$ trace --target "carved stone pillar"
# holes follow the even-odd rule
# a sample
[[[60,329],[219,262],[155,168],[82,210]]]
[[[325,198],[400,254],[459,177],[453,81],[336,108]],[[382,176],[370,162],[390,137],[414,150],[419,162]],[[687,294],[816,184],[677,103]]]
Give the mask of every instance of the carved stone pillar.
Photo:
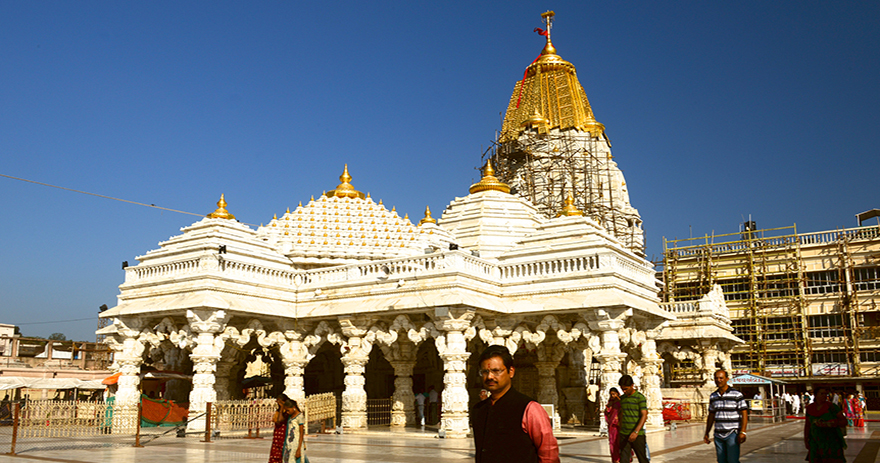
[[[230,390],[230,384],[236,381],[236,374],[241,364],[239,360],[230,356],[229,358],[223,358],[217,362],[214,376],[215,378],[214,389],[216,393],[216,400],[233,400],[233,391]]]
[[[699,353],[701,362],[694,362],[701,365],[701,376],[703,380],[703,384],[700,388],[701,392],[699,402],[694,404],[696,407],[695,414],[697,419],[701,419],[708,416],[708,405],[710,394],[715,391],[714,373],[717,368],[716,365],[719,355],[716,343],[708,340],[703,340],[698,345]]]
[[[114,346],[115,353],[114,357],[116,369],[120,374],[117,383],[118,388],[115,394],[112,427],[112,432],[123,434],[130,433],[135,429],[138,413],[138,405],[140,400],[139,379],[140,368],[142,364],[145,346],[138,338],[139,330],[128,327],[120,321],[116,321],[118,335],[122,338],[122,343]]]
[[[290,398],[299,402],[305,398],[304,383],[304,372],[306,367],[313,356],[309,351],[308,347],[303,343],[304,334],[293,330],[289,330],[285,332],[286,341],[280,343],[279,349],[285,373],[284,383],[285,387],[284,394]]]
[[[214,388],[216,366],[225,343],[215,335],[222,332],[229,317],[223,310],[211,312],[202,316],[192,311],[187,311],[187,317],[191,331],[195,336],[195,345],[190,356],[193,363],[193,387],[189,397],[189,416],[195,418],[187,424],[187,431],[204,431],[206,425],[205,416],[197,417],[206,412],[206,403],[217,401],[217,394]]]
[[[416,361],[395,361],[390,363],[394,369],[395,375],[395,390],[392,397],[391,428],[402,428],[409,425],[414,425],[416,420],[415,412],[412,374]]]
[[[556,372],[557,362],[536,362],[534,364],[538,371],[539,381],[537,397],[537,401],[542,404],[552,404],[557,408],[559,399],[556,384]]]
[[[618,333],[624,326],[624,321],[616,319],[591,321],[590,326],[591,330],[601,332],[601,349],[599,353],[594,355],[601,365],[600,383],[601,381],[600,396],[597,406],[597,412],[604,409],[610,394],[610,387],[616,387],[622,375],[622,368],[627,355],[621,351]],[[599,419],[600,432],[607,432],[607,425],[604,419]]]
[[[558,429],[560,425],[558,417],[559,415],[559,398],[557,390],[556,377],[556,369],[559,362],[548,361],[543,362],[538,362],[534,363],[539,375],[538,395],[537,400],[539,404],[552,404],[554,409],[554,416],[551,416],[551,420],[553,421],[554,429]]]
[[[442,395],[441,427],[449,438],[466,438],[470,428],[468,416],[469,396],[466,385],[467,360],[471,354],[467,352],[467,340],[464,333],[470,326],[470,322],[474,315],[473,311],[458,312],[444,308],[437,308],[434,313],[438,320],[437,327],[447,333],[434,340],[440,356],[444,363],[444,389]]]
[[[585,414],[585,388],[582,384],[581,386],[563,388],[563,392],[566,402],[566,414],[563,418],[567,424],[574,425],[578,425],[582,423],[581,419]]]
[[[663,361],[656,348],[656,339],[660,332],[659,330],[645,330],[646,339],[642,346],[642,369],[643,379],[642,384],[647,401],[648,415],[646,426],[655,428],[659,428],[663,427],[661,378]]]
[[[372,345],[363,338],[367,333],[365,327],[369,327],[369,321],[361,319],[340,319],[341,330],[347,339],[342,348],[342,362],[346,376],[344,380],[345,389],[342,393],[342,426],[347,429],[367,429],[367,395],[365,389],[365,367],[369,360],[369,355]]]

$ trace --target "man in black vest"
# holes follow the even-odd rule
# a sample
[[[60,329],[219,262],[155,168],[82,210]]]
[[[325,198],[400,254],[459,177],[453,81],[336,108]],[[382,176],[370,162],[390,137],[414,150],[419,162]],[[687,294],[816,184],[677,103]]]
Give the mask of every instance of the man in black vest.
[[[559,463],[559,450],[548,415],[538,403],[511,387],[511,380],[515,373],[512,357],[505,346],[489,346],[480,356],[480,372],[485,389],[491,393],[490,397],[480,402],[473,408],[472,415],[476,452],[475,459],[477,463]]]

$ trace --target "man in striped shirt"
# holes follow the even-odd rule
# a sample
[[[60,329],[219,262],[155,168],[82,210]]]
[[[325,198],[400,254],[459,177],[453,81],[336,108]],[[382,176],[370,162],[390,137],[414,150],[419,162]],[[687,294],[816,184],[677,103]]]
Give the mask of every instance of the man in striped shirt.
[[[711,394],[709,401],[709,412],[704,440],[707,445],[710,441],[709,432],[714,423],[714,438],[718,463],[739,463],[740,446],[746,439],[746,429],[748,421],[747,403],[742,393],[728,385],[729,376],[725,370],[717,370],[713,376],[718,389]]]

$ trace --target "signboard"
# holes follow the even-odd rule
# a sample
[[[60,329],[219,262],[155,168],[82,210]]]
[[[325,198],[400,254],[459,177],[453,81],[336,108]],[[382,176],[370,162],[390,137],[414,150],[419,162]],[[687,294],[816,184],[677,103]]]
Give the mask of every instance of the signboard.
[[[849,376],[849,365],[842,363],[815,363],[811,365],[813,376]]]
[[[766,385],[771,384],[771,381],[765,378],[749,374],[737,376],[729,380],[729,384],[734,385]]]

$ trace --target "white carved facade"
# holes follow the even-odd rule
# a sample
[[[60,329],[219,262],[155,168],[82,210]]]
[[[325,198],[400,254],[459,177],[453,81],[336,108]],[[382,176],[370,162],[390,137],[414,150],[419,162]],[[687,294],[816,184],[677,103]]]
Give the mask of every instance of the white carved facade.
[[[468,411],[479,393],[477,356],[489,345],[507,345],[517,368],[513,386],[545,403],[553,404],[563,423],[580,423],[584,418],[584,395],[589,377],[600,380],[602,404],[622,374],[633,374],[648,398],[651,426],[662,425],[661,381],[663,358],[658,347],[664,327],[677,316],[659,305],[658,284],[651,263],[641,257],[641,243],[625,243],[607,226],[577,210],[569,197],[560,217],[550,218],[495,178],[490,166],[468,195],[452,200],[438,221],[427,215],[417,224],[354,190],[346,167],[335,190],[283,214],[255,230],[233,219],[222,196],[217,210],[138,258],[139,264],[126,268],[117,306],[100,314],[114,322],[102,330],[115,352],[115,368],[120,374],[116,416],[137,416],[138,374],[145,364],[192,373],[192,385],[178,383],[165,397],[189,402],[191,418],[201,414],[208,402],[238,397],[245,364],[256,353],[270,359],[276,389],[297,400],[311,393],[336,392],[342,404],[341,425],[352,430],[368,427],[367,401],[371,398],[392,398],[391,428],[415,425],[414,386],[433,385],[442,392],[440,425],[448,437],[465,437],[469,431]],[[625,195],[623,176],[613,186]],[[191,422],[192,429],[204,428],[204,419]],[[685,328],[678,336],[695,338]]]

